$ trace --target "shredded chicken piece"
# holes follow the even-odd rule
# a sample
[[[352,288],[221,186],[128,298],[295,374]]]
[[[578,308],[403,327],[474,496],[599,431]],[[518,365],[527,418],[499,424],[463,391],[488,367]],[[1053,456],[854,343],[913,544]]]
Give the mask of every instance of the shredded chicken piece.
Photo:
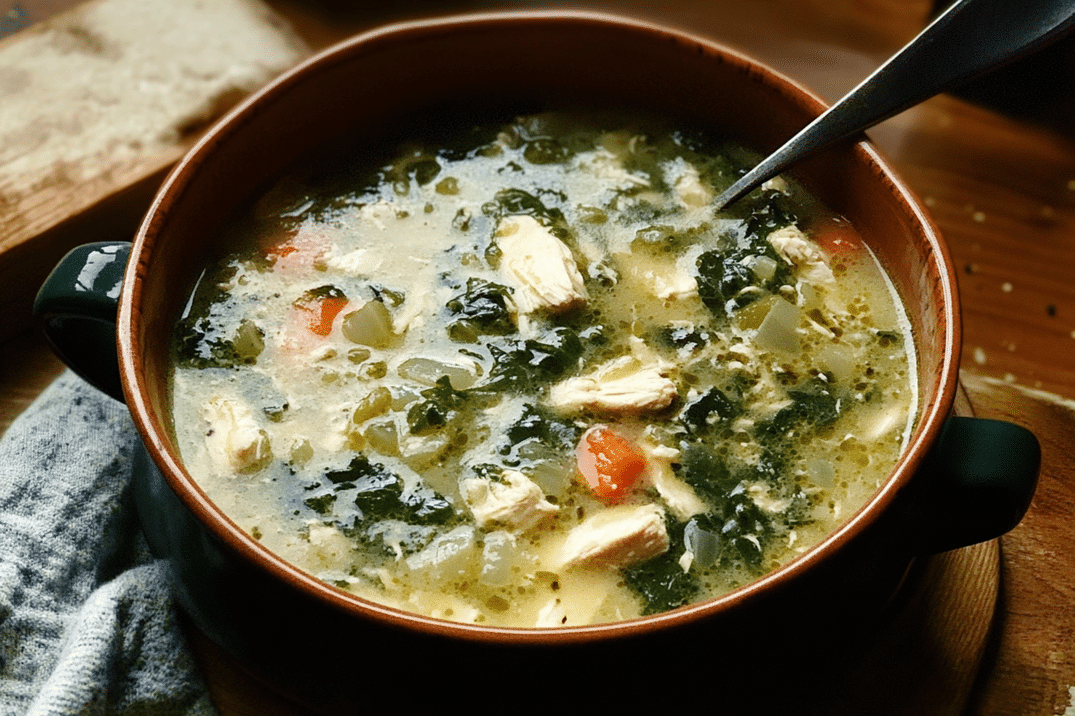
[[[502,219],[497,229],[496,242],[502,253],[502,268],[507,280],[515,290],[513,298],[520,311],[528,314],[542,309],[558,315],[586,303],[589,297],[575,259],[570,249],[531,216],[510,216]]]
[[[672,463],[680,459],[680,450],[656,443],[647,438],[638,442],[638,446],[646,459],[647,466],[646,477],[656,490],[671,513],[681,521],[685,521],[708,510],[705,503],[698,497],[691,486],[676,476],[672,468]]]
[[[321,257],[321,264],[326,270],[339,272],[351,277],[367,277],[376,274],[383,262],[381,259],[371,260],[371,251],[366,248],[359,248],[346,253],[338,253],[338,247],[334,247],[328,253]]]
[[[263,469],[272,459],[271,445],[267,433],[261,428],[250,409],[243,403],[218,396],[209,400],[202,410],[202,416],[210,427],[206,434],[206,445],[211,458],[218,468],[227,473],[249,474]]]
[[[600,179],[609,181],[619,187],[627,188],[638,187],[651,187],[651,182],[645,175],[628,171],[624,166],[621,158],[618,154],[605,149],[596,149],[590,159],[582,163],[581,167]]]
[[[633,356],[625,356],[601,367],[591,375],[570,378],[555,385],[550,389],[548,403],[559,411],[576,411],[586,409],[622,415],[658,412],[669,406],[677,395],[676,385],[664,374],[664,369],[657,365],[639,365]]]
[[[587,519],[574,528],[568,536],[563,548],[561,563],[566,567],[578,566],[588,568],[619,568],[647,560],[669,550],[670,542],[666,529],[663,511],[655,504],[612,508]]]
[[[702,183],[698,170],[692,165],[688,165],[685,171],[674,181],[674,190],[679,203],[686,208],[699,208],[707,205],[713,200],[713,193],[711,189]]]
[[[807,280],[817,284],[831,283],[835,282],[835,278],[820,249],[806,237],[802,231],[793,225],[789,225],[773,232],[768,236],[768,240],[785,261],[800,268],[800,275]]]
[[[559,508],[547,501],[540,487],[519,471],[509,470],[503,473],[504,483],[478,478],[463,480],[461,487],[464,498],[479,525],[483,528],[493,525],[501,525],[517,533],[522,533],[535,526],[548,516],[557,512]]]

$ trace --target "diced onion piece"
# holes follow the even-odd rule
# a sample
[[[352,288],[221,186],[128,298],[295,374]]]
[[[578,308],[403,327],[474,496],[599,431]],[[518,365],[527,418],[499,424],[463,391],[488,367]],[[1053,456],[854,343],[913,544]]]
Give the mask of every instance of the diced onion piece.
[[[248,320],[243,320],[238,327],[233,344],[237,355],[246,362],[253,362],[260,354],[264,348],[264,335],[257,325]]]
[[[750,263],[750,268],[758,278],[764,281],[771,280],[775,275],[778,264],[776,260],[768,256],[763,255],[753,257]]]
[[[384,387],[377,387],[365,395],[357,404],[352,414],[352,422],[356,425],[383,414],[390,408],[392,399],[390,391]]]
[[[380,300],[371,300],[355,311],[347,314],[343,319],[342,330],[344,337],[354,343],[375,348],[383,348],[389,345],[394,335],[391,316],[386,306]]]
[[[479,560],[475,559],[477,546],[476,530],[472,526],[462,525],[436,538],[422,550],[406,559],[406,564],[412,576],[431,585],[435,585],[472,578]]]
[[[514,577],[513,567],[520,558],[519,551],[515,537],[509,532],[498,530],[486,534],[483,540],[481,572],[479,579],[483,584],[494,587],[500,587],[508,585]]]
[[[852,377],[855,364],[855,357],[851,349],[847,345],[826,343],[818,351],[817,358],[819,366],[832,373],[836,380],[840,382],[846,382]]]
[[[441,377],[447,376],[454,390],[464,390],[472,386],[476,379],[475,372],[463,366],[426,358],[416,357],[404,361],[398,368],[398,372],[401,377],[431,386],[435,385]]]
[[[684,529],[684,545],[693,555],[692,565],[703,569],[715,565],[720,556],[722,547],[719,534],[702,526],[698,519],[691,519]]]
[[[737,327],[741,330],[745,331],[758,329],[771,309],[773,302],[783,300],[776,296],[769,296],[753,301],[735,312],[734,317]]]
[[[799,337],[797,331],[799,323],[799,309],[787,301],[779,299],[773,301],[769,311],[759,327],[754,340],[756,345],[765,350],[770,350],[788,353],[796,353],[800,350]]]
[[[364,431],[364,436],[372,449],[380,454],[388,456],[396,456],[400,455],[399,431],[394,421],[386,420],[369,425]]]
[[[807,475],[811,482],[823,488],[831,488],[834,482],[835,472],[833,465],[829,460],[818,458],[811,458],[806,461]]]

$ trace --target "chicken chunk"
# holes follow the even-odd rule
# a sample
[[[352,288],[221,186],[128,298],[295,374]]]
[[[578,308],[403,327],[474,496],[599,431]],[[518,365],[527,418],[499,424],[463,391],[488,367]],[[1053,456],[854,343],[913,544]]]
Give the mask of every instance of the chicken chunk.
[[[513,297],[519,310],[524,313],[545,310],[555,314],[563,313],[586,303],[589,297],[575,259],[570,249],[531,216],[509,216],[501,220],[497,230],[496,241],[502,253],[502,269],[506,280],[515,290]]]
[[[815,284],[835,283],[835,278],[833,273],[820,249],[812,242],[796,226],[790,225],[772,232],[767,239],[785,261],[800,268],[800,272],[803,278]]]
[[[345,253],[339,253],[338,247],[335,247],[320,259],[325,270],[342,273],[350,277],[364,278],[373,275],[380,269],[383,261],[372,256],[372,252],[366,248],[361,248]]]
[[[653,486],[670,512],[680,520],[685,521],[698,514],[705,512],[707,508],[705,504],[697,495],[692,487],[675,475],[672,464],[681,458],[679,449],[655,443],[649,438],[639,441],[638,445],[646,459],[647,466],[646,478]]]
[[[563,546],[560,561],[563,567],[606,568],[619,568],[642,562],[666,552],[670,545],[663,512],[658,506],[651,504],[613,508],[599,513],[583,521],[570,532]]]
[[[558,511],[558,507],[548,502],[539,486],[519,471],[508,470],[503,473],[503,482],[475,478],[464,480],[461,486],[463,496],[479,526],[483,528],[495,525],[502,526],[516,533],[523,533]]]
[[[644,174],[632,172],[625,168],[621,155],[603,148],[595,151],[591,158],[582,162],[579,168],[599,179],[610,183],[618,188],[627,189],[643,187],[647,188],[651,186],[651,181]],[[621,148],[625,152],[631,151],[625,146]]]
[[[698,170],[693,166],[687,165],[683,172],[675,180],[673,186],[677,200],[684,207],[690,209],[703,207],[709,204],[713,198],[713,191],[702,182]]]
[[[267,433],[261,427],[246,404],[216,395],[203,406],[202,415],[209,427],[206,433],[206,446],[210,456],[217,468],[226,473],[250,474],[263,469],[272,459],[271,444]]]
[[[559,411],[576,411],[585,409],[620,415],[651,413],[660,411],[669,406],[677,395],[676,385],[664,374],[664,369],[658,365],[639,365],[634,357],[626,356],[603,366],[590,375],[570,378],[555,385],[550,389],[548,404]]]

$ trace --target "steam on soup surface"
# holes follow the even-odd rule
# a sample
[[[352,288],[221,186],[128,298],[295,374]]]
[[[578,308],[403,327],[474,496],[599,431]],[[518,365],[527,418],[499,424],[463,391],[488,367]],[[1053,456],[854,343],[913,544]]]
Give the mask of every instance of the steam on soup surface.
[[[649,121],[553,112],[430,142],[405,144],[373,166],[292,176],[269,191],[227,235],[228,254],[204,273],[175,332],[174,427],[187,469],[226,513],[270,550],[322,579],[370,600],[437,617],[489,625],[560,626],[616,620],[663,611],[731,590],[786,562],[824,537],[874,493],[897,459],[916,415],[912,347],[907,321],[888,281],[853,229],[784,179],[774,181],[722,214],[710,202],[749,162],[743,151]]]

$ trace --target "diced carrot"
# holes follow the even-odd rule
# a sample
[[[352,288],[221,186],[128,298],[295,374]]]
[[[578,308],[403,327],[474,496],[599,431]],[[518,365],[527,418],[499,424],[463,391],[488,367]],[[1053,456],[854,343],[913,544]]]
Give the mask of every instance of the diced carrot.
[[[622,502],[629,493],[646,467],[646,461],[630,442],[618,435],[606,426],[599,425],[589,429],[581,438],[576,451],[578,468],[590,489],[602,501],[612,504]]]
[[[348,303],[348,298],[336,296],[327,296],[310,299],[296,304],[296,308],[303,313],[305,326],[313,333],[322,337],[330,335],[335,319]]]
[[[831,259],[839,259],[850,255],[863,249],[864,245],[860,234],[851,223],[841,217],[828,217],[818,222],[811,228],[814,239],[825,254]]]

